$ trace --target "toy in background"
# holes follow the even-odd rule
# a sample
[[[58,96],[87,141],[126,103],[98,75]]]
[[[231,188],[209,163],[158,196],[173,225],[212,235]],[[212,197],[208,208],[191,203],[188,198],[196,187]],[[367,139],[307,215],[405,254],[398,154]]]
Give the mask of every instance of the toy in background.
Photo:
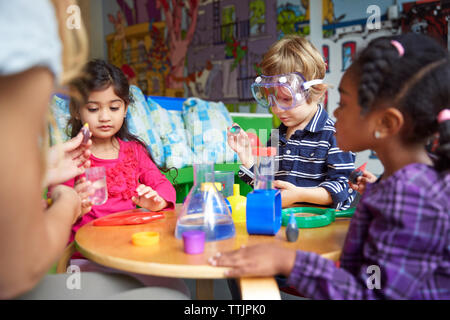
[[[281,227],[281,191],[272,188],[272,184],[274,179],[276,147],[268,147],[266,148],[253,148],[252,152],[254,156],[257,156],[257,161],[254,166],[255,170],[254,175],[254,190],[247,195],[246,211],[247,227],[247,232],[250,234],[275,235]]]
[[[214,164],[210,163],[193,164],[194,170],[194,184],[183,204],[180,214],[177,219],[175,234],[176,238],[180,239],[185,232],[195,230],[205,232],[205,241],[213,241],[231,238],[235,236],[235,229],[231,214],[223,196],[216,188],[214,178]]]

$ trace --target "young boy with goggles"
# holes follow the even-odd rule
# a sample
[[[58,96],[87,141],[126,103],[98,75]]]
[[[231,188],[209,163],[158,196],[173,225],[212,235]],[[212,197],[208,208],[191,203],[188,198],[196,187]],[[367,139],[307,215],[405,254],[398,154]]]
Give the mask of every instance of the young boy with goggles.
[[[273,186],[281,190],[282,206],[287,208],[295,203],[306,203],[329,206],[339,209],[348,209],[355,195],[348,184],[348,178],[354,167],[354,154],[342,151],[336,146],[334,123],[320,104],[326,90],[326,85],[322,83],[327,68],[321,54],[306,39],[290,34],[273,45],[264,56],[261,66],[264,75],[258,76],[250,88],[254,97],[261,106],[269,108],[282,122],[277,132],[273,131],[267,145],[272,145],[278,148],[276,159],[278,170],[275,174]],[[237,134],[228,133],[228,144],[238,155],[242,164],[239,177],[248,184],[253,184],[253,165],[256,161],[252,155],[250,142],[246,133],[242,130]],[[278,140],[273,134],[278,132]]]

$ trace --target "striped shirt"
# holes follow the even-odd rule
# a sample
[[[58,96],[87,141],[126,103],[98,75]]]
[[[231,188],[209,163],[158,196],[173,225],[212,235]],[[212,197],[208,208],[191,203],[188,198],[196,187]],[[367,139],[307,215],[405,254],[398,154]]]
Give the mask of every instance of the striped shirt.
[[[311,252],[297,251],[295,264],[287,283],[295,287],[297,291],[310,298],[319,299],[450,299],[450,174],[439,173],[435,169],[424,164],[414,163],[400,169],[387,179],[368,185],[351,220],[340,260],[340,268],[335,267],[334,262]]]
[[[334,208],[343,210],[348,208],[352,202],[355,194],[348,184],[348,177],[355,168],[354,164],[355,156],[352,152],[343,152],[336,145],[334,122],[330,119],[327,112],[320,105],[313,118],[303,130],[297,130],[290,138],[286,139],[287,127],[282,123],[277,130],[273,130],[267,145],[275,144],[278,139],[278,152],[275,158],[276,164],[275,180],[287,181],[299,187],[323,187],[329,192],[332,198]],[[253,185],[253,167],[249,169],[241,166],[238,176],[248,184]]]

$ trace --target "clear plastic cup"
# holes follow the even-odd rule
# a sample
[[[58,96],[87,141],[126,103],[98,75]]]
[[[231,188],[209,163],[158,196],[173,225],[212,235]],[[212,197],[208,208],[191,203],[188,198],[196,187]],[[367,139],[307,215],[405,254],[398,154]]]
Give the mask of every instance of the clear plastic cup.
[[[89,196],[89,200],[91,201],[93,205],[101,205],[105,203],[108,199],[108,195],[106,179],[106,172],[105,167],[94,167],[90,168],[87,168],[85,172],[87,181],[91,181],[91,189],[93,194]]]

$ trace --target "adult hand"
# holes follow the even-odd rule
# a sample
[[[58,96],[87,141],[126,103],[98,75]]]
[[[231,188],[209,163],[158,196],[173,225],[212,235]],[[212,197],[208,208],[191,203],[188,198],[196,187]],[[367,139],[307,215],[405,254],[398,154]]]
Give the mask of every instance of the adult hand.
[[[52,186],[66,181],[84,173],[85,168],[91,167],[89,159],[91,153],[89,149],[92,144],[90,138],[86,145],[82,145],[83,135],[80,130],[77,136],[68,141],[61,144],[55,145],[50,148],[47,159],[47,166],[46,177],[44,180],[44,187]]]
[[[377,177],[370,172],[368,171],[363,171],[363,175],[357,178],[357,183],[355,184],[349,181],[348,182],[349,186],[354,190],[358,192],[362,195],[365,191],[367,183],[374,183],[377,179]]]
[[[93,195],[94,191],[91,187],[92,183],[85,178],[87,177],[81,177],[83,178],[79,179],[75,182],[74,188],[75,190],[78,194],[80,198],[81,202],[81,216],[91,211],[93,205],[91,200],[89,200],[89,196]]]
[[[51,206],[55,205],[59,203],[66,205],[70,203],[75,205],[73,220],[72,224],[76,222],[82,215],[81,204],[81,200],[77,193],[73,188],[63,185],[57,185],[52,189],[51,198],[52,203]]]
[[[248,247],[242,247],[238,250],[225,253],[219,253],[209,259],[209,263],[214,266],[221,267],[227,267],[231,268],[226,274],[226,276],[235,278],[247,276],[272,276],[280,274],[287,276],[289,275],[295,263],[296,251],[291,249],[284,248],[274,244],[260,244]]]

